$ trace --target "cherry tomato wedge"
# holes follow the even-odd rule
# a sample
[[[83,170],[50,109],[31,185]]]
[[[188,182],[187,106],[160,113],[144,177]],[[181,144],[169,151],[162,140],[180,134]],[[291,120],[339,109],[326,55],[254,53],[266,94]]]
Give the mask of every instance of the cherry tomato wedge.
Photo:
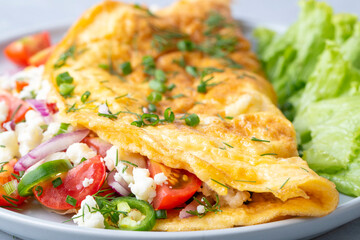
[[[0,206],[3,207],[16,207],[23,203],[26,198],[27,197],[20,197],[18,193],[16,187],[14,192],[9,195],[6,192],[5,188],[6,184],[7,184],[12,181],[17,181],[17,178],[13,175],[11,174],[15,174],[18,175],[18,172],[14,171],[14,166],[17,161],[18,160],[14,159],[10,161],[10,162],[3,165],[2,171],[0,174],[0,186],[1,184],[0,191]]]
[[[158,185],[156,189],[157,194],[153,201],[153,205],[155,209],[172,209],[179,206],[184,203],[193,196],[202,184],[201,180],[199,179],[193,174],[185,170],[179,169],[173,169],[152,161],[148,161],[148,165],[151,177],[153,177],[157,174],[163,172],[167,176],[168,180],[168,184]]]
[[[29,60],[31,56],[32,56],[38,52],[48,47],[50,47],[50,37],[48,32],[44,32],[40,33],[24,37],[9,44],[4,50],[4,54],[13,62],[20,65],[26,66],[29,64]]]
[[[46,48],[38,52],[32,56],[30,58],[28,62],[29,65],[34,66],[39,66],[45,64],[47,60],[50,56],[52,53],[55,46],[51,46],[51,47]]]
[[[0,95],[0,101],[5,101],[9,107],[9,112],[7,118],[4,122],[6,122],[12,120],[14,120],[16,124],[17,123],[23,120],[24,120],[26,112],[31,109],[30,105],[24,101],[16,97],[9,93],[5,92],[1,92]]]
[[[16,86],[15,88],[18,93],[22,91],[24,87],[28,86],[29,84],[29,83],[22,81],[17,81],[15,82]]]
[[[63,183],[55,188],[52,183],[53,179],[48,180],[42,183],[35,187],[33,191],[35,196],[40,203],[49,208],[60,210],[66,210],[75,208],[80,207],[81,201],[85,199],[87,195],[92,195],[96,193],[101,187],[105,179],[106,171],[104,163],[100,160],[100,156],[96,156],[86,161],[75,167],[68,172],[64,174],[60,175]],[[87,187],[84,187],[82,183],[85,178],[92,179],[95,181]],[[76,200],[76,204],[71,205],[65,201],[69,196]]]
[[[102,157],[105,157],[106,155],[106,151],[110,149],[112,146],[111,144],[97,137],[85,137],[82,142],[86,144],[95,151]]]

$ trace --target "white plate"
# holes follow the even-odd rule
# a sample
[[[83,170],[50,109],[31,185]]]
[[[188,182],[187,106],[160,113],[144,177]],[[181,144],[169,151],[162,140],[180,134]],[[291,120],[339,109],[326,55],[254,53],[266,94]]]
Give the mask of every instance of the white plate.
[[[340,195],[340,202],[338,208],[331,214],[322,218],[296,218],[252,226],[231,228],[229,229],[191,232],[142,232],[120,231],[100,229],[91,229],[74,226],[71,222],[67,223],[62,222],[68,220],[70,216],[62,216],[49,212],[40,206],[40,204],[34,201],[27,205],[22,213],[18,213],[5,209],[0,208],[0,229],[11,234],[25,239],[48,240],[68,239],[85,240],[95,240],[100,239],[104,240],[121,239],[144,240],[179,239],[212,239],[217,240],[244,239],[261,240],[265,238],[268,240],[297,239],[314,237],[357,218],[360,217],[360,198],[354,198],[343,195]],[[0,39],[0,50],[3,50],[8,43],[22,36],[35,32],[45,30],[49,30],[53,40],[58,41],[66,30],[68,26],[51,26],[20,33]],[[0,73],[10,71],[17,68],[10,64],[1,54],[0,59]],[[247,36],[251,37],[250,31],[259,24],[254,22],[242,21],[243,28]],[[272,28],[280,31],[284,29],[282,26],[271,26]]]

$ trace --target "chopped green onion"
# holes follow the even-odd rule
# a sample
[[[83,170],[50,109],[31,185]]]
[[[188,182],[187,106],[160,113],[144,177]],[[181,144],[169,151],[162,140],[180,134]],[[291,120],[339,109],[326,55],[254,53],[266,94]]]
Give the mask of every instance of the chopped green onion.
[[[151,112],[156,112],[157,110],[156,106],[154,104],[150,103],[148,106],[148,110]]]
[[[142,60],[142,64],[144,67],[144,72],[148,74],[149,75],[154,75],[154,72],[156,67],[155,62],[153,57],[149,56],[144,56]]]
[[[131,74],[133,70],[132,71],[132,67],[130,62],[125,62],[120,65],[120,69],[122,70],[123,75],[126,75],[124,76]]]
[[[259,139],[255,137],[252,137],[251,139],[252,141],[265,142],[269,143],[270,141],[269,140],[265,140]]]
[[[67,195],[66,199],[66,203],[67,203],[75,207],[77,202],[78,201],[74,198],[68,195]]]
[[[158,115],[154,114],[148,114],[146,113],[142,115],[141,118],[142,121],[145,126],[154,126],[158,123],[159,123],[160,120]]]
[[[70,84],[73,83],[73,78],[68,72],[64,72],[57,75],[56,80],[58,86],[59,86],[64,83]]]
[[[192,66],[186,66],[185,70],[186,70],[187,73],[194,77],[198,77],[198,72],[196,67]]]
[[[37,196],[41,196],[43,192],[43,188],[41,186],[37,186],[35,189],[36,193],[37,191]]]
[[[165,82],[166,80],[166,75],[164,71],[160,69],[156,69],[154,73],[155,79],[156,81]]]
[[[225,119],[227,119],[231,120],[235,117],[229,116],[225,116]]]
[[[65,51],[65,52],[61,54],[59,58],[55,63],[53,67],[56,69],[62,67],[64,65],[65,65],[67,59],[70,57],[74,58],[75,54],[75,45],[73,45],[69,47],[70,48]]]
[[[189,40],[180,40],[177,44],[177,48],[181,51],[192,51],[194,50],[196,46],[195,43]]]
[[[156,92],[151,92],[149,96],[148,95],[147,100],[151,103],[156,104],[158,102],[162,100],[162,95],[160,93]]]
[[[178,94],[173,96],[170,98],[175,99],[185,97],[185,95],[183,94]]]
[[[263,153],[265,154],[261,154],[260,156],[273,155],[279,155],[275,153]]]
[[[63,83],[60,86],[59,91],[61,95],[65,97],[70,96],[73,91],[75,88],[75,86],[73,84]]]
[[[165,210],[156,210],[155,212],[157,220],[158,219],[166,219],[167,217],[167,211]]]
[[[118,149],[116,149],[116,158],[115,167],[119,166],[118,165],[119,160],[118,153]]]
[[[0,148],[6,148],[6,146],[4,145],[0,145]]]
[[[58,178],[54,179],[52,182],[54,188],[56,188],[62,184],[62,180],[59,176]]]
[[[81,163],[87,160],[87,158],[83,157],[80,162]]]
[[[81,102],[84,103],[87,101],[91,93],[88,91],[87,91],[83,93],[81,97]]]
[[[2,185],[2,186],[5,191],[7,195],[10,195],[16,191],[17,187],[17,180],[14,179],[14,180],[8,182]]]
[[[194,113],[189,115],[185,118],[185,121],[186,125],[193,127],[197,126],[199,124],[200,120],[197,114]]]
[[[177,86],[173,83],[172,83],[168,85],[167,88],[168,91],[171,91]]]
[[[175,118],[174,112],[170,109],[172,108],[167,108],[164,113],[164,117],[165,121],[170,123],[174,122]]]
[[[149,87],[153,90],[161,93],[165,93],[167,90],[167,88],[164,83],[156,80],[151,80],[149,83]]]
[[[108,64],[99,64],[98,67],[104,70],[109,70],[109,68],[110,68]]]
[[[65,132],[69,129],[67,128],[71,125],[68,123],[61,123],[58,131],[54,136],[56,136],[63,133],[67,133]]]

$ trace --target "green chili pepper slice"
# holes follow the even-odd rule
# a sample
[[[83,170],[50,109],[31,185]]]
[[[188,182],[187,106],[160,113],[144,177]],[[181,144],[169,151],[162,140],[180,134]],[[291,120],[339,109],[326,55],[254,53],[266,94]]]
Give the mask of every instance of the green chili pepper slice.
[[[151,205],[145,201],[137,199],[133,197],[120,197],[113,200],[112,203],[117,209],[119,212],[123,212],[127,214],[120,214],[118,223],[112,222],[110,218],[105,220],[105,228],[110,229],[120,230],[139,231],[147,231],[151,230],[154,226],[156,222],[156,216],[155,211]]]

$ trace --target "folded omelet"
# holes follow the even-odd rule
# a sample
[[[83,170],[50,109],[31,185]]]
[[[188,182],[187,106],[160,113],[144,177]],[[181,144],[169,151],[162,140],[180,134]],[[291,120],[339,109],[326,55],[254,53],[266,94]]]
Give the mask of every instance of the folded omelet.
[[[58,45],[45,67],[45,76],[52,84],[52,95],[65,119],[75,125],[86,127],[103,139],[126,151],[139,154],[172,168],[183,169],[195,174],[211,191],[225,198],[231,193],[252,193],[245,204],[226,204],[221,207],[222,212],[209,212],[203,218],[191,217],[180,220],[176,211],[169,214],[167,219],[158,220],[155,230],[171,231],[215,229],[257,224],[294,216],[323,216],[334,210],[338,203],[338,194],[333,183],[317,175],[298,155],[294,128],[276,106],[276,98],[273,88],[264,77],[256,57],[250,50],[250,44],[244,37],[231,17],[228,0],[182,0],[170,7],[154,13],[142,6],[106,1],[88,10],[69,31]],[[150,118],[145,126],[141,124],[143,114],[149,112],[149,101],[156,107],[155,115],[161,116],[169,106],[175,114],[175,122],[155,122]],[[61,90],[56,76],[68,71],[75,87],[69,95],[60,94]],[[184,118],[194,112],[200,119],[199,124],[185,124]],[[150,83],[156,69],[161,69],[158,77],[163,84]],[[108,114],[99,114],[99,106],[105,104],[109,110]],[[90,94],[84,95],[87,90]]]

